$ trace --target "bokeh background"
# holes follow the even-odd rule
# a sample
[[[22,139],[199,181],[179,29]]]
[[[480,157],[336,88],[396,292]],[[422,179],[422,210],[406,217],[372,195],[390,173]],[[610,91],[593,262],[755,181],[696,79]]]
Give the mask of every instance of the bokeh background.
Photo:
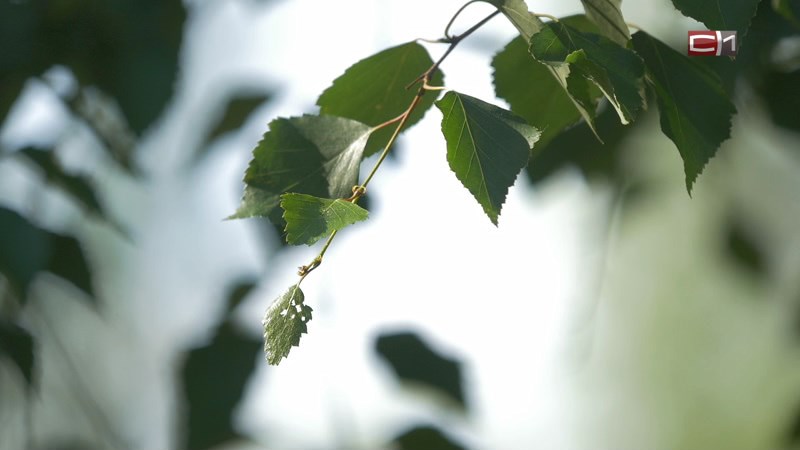
[[[296,267],[311,260],[319,248],[287,248],[267,220],[222,220],[236,210],[250,153],[271,119],[316,112],[315,98],[351,64],[382,49],[418,38],[439,38],[459,1],[175,0],[0,0],[0,270],[0,449],[420,449],[698,449],[800,449],[800,28],[796,3],[783,17],[763,0],[736,60],[703,60],[721,74],[738,108],[731,134],[687,196],[678,150],[659,131],[656,107],[629,128],[620,126],[612,110],[600,115],[601,146],[581,124],[538,151],[511,191],[496,229],[448,168],[437,109],[402,136],[394,154],[369,187],[370,220],[345,230],[303,288],[315,315],[302,342],[278,368],[266,365],[262,351],[260,319],[271,301],[296,281]],[[503,106],[493,93],[491,59],[516,33],[500,16],[462,43],[442,66],[448,87]],[[625,18],[681,50],[687,30],[706,28],[677,12],[667,0],[624,2]],[[535,11],[560,16],[582,12],[579,0],[528,2]],[[466,29],[493,9],[476,3],[457,20],[454,31]],[[434,58],[445,48],[429,44]]]

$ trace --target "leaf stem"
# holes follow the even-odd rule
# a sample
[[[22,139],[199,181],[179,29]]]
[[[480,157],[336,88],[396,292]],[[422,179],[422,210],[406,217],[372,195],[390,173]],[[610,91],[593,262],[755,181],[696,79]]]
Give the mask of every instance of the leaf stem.
[[[444,33],[445,40],[451,41],[454,38],[449,35],[449,31],[452,26],[459,15],[470,5],[477,2],[483,0],[470,0],[459,8],[455,14],[452,17],[448,23],[445,28]]]
[[[451,26],[460,13],[469,5],[480,0],[471,0],[460,8],[451,19],[445,30],[445,37],[443,41],[450,44],[442,56],[428,69],[408,85],[407,90],[417,83],[423,81],[417,93],[407,109],[400,115],[374,127],[373,131],[398,123],[376,162],[362,184],[353,187],[353,196],[345,200],[355,203],[366,191],[367,186],[373,178],[391,150],[400,132],[408,121],[410,116],[428,91],[437,91],[445,88],[429,85],[431,76],[459,43],[494,17],[499,14],[501,10],[496,10],[461,34],[451,37],[447,35]],[[300,278],[297,284],[301,283],[307,275],[321,265],[324,256],[338,232],[334,230],[328,238],[321,251],[308,265],[300,266],[297,271]]]

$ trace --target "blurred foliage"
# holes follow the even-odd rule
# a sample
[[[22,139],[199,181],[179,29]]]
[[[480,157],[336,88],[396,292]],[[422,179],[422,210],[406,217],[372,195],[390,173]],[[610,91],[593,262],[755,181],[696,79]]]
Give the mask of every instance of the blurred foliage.
[[[214,121],[210,124],[208,132],[194,160],[199,162],[204,157],[215,140],[230,132],[234,131],[240,128],[256,109],[268,102],[271,98],[270,94],[256,92],[251,90],[234,91],[224,102],[224,108]]]
[[[745,270],[762,279],[767,273],[768,269],[767,253],[761,244],[760,246],[757,239],[760,234],[751,229],[741,218],[733,217],[728,222],[728,229],[724,236],[726,243],[726,253],[729,258]]]
[[[15,211],[0,206],[0,271],[6,278],[17,298],[18,302],[25,304],[30,284],[40,272],[49,272],[67,280],[86,294],[94,303],[95,299],[91,270],[79,242],[74,238],[47,231],[34,225]]]
[[[81,85],[98,87],[117,101],[131,128],[139,134],[157,118],[171,95],[177,72],[178,54],[182,40],[186,13],[181,0],[30,0],[28,1],[0,1],[0,80],[0,123],[4,119],[28,77],[40,75],[54,65],[64,65],[70,69]]]
[[[180,371],[185,405],[186,420],[183,439],[183,448],[194,450],[208,449],[227,442],[242,439],[233,426],[233,412],[240,400],[261,353],[262,344],[260,339],[250,336],[238,329],[230,319],[230,314],[254,288],[254,283],[244,281],[233,286],[228,295],[224,322],[217,329],[212,340],[209,344],[190,350]]]
[[[466,447],[458,443],[438,428],[428,425],[418,425],[407,430],[396,437],[394,441],[398,450],[465,450]]]
[[[23,328],[13,323],[0,319],[0,357],[5,356],[16,366],[23,377],[29,390],[34,386],[34,371],[35,367],[34,354],[34,341],[32,336]]]
[[[382,334],[376,339],[375,349],[379,356],[384,359],[397,377],[402,381],[426,387],[438,392],[453,401],[461,408],[466,408],[466,403],[463,385],[461,363],[456,359],[442,355],[435,351],[421,338],[417,334],[410,332],[402,332],[390,334]]]

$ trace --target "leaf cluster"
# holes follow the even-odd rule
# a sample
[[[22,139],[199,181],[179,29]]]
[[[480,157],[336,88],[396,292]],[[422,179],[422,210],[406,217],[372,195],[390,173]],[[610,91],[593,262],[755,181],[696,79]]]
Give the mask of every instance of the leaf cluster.
[[[545,21],[531,13],[523,0],[484,0],[498,9],[461,36],[446,36],[439,41],[450,45],[442,58],[434,63],[423,46],[413,41],[385,50],[353,64],[318,97],[318,115],[274,119],[255,150],[244,177],[245,189],[240,208],[231,218],[266,217],[284,229],[288,244],[312,244],[329,235],[321,253],[310,265],[300,267],[301,280],[318,266],[337,231],[367,218],[367,212],[356,204],[400,132],[419,121],[434,103],[442,114],[441,129],[446,145],[445,157],[453,173],[476,200],[492,223],[497,225],[509,189],[526,166],[530,175],[557,166],[567,155],[580,154],[581,150],[560,151],[561,143],[577,129],[587,128],[594,136],[601,152],[603,140],[618,141],[622,129],[643,116],[650,100],[655,99],[663,133],[674,142],[683,161],[687,190],[691,193],[696,179],[730,133],[732,117],[736,111],[721,74],[699,61],[692,60],[646,32],[630,33],[619,0],[581,0],[586,14]],[[508,102],[509,110],[460,92],[448,91],[437,101],[444,79],[439,67],[455,45],[496,14],[502,14],[520,33],[492,59],[496,95]],[[307,320],[296,322],[274,312],[306,307],[298,284],[277,299],[264,321],[268,336],[287,332],[281,339],[273,337],[269,361],[276,364],[300,338]],[[736,29],[744,35],[756,10],[757,0],[745,0],[721,12],[703,2],[674,1],[676,8],[714,28]],[[362,186],[357,180],[362,160],[383,148],[382,155]],[[614,122],[603,110],[610,109],[618,116]],[[537,161],[542,161],[544,169],[537,169]],[[790,11],[784,4],[778,12]],[[420,83],[419,90],[407,88]]]

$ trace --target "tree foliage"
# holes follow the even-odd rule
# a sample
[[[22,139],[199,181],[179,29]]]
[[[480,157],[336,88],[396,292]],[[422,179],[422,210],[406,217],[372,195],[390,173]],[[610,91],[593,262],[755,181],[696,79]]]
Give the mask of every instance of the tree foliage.
[[[586,14],[543,21],[542,16],[530,13],[523,0],[486,0],[498,9],[457,37],[447,34],[437,42],[449,45],[443,56],[433,63],[425,47],[415,42],[398,45],[359,61],[344,72],[319,96],[320,115],[274,120],[256,149],[245,175],[245,194],[235,218],[263,216],[284,227],[288,244],[311,244],[329,235],[321,253],[310,263],[299,268],[300,281],[278,299],[265,318],[269,362],[278,363],[306,330],[305,302],[298,284],[318,267],[334,236],[345,226],[367,218],[366,211],[356,205],[393,145],[398,134],[420,120],[444,88],[440,66],[459,43],[496,15],[503,15],[520,33],[493,58],[494,80],[497,96],[508,100],[510,111],[460,92],[448,91],[435,103],[442,115],[441,127],[450,168],[496,226],[508,191],[523,168],[530,164],[536,172],[536,158],[548,154],[552,161],[544,170],[552,170],[559,158],[571,157],[582,158],[585,151],[552,153],[546,147],[574,129],[588,127],[600,144],[605,139],[615,140],[645,112],[649,96],[655,98],[660,112],[662,132],[672,140],[684,162],[686,186],[690,194],[696,178],[729,135],[734,108],[722,77],[706,64],[692,60],[644,31],[630,34],[618,0],[582,0]],[[675,0],[675,7],[710,26],[735,29],[744,35],[758,2],[743,1],[719,13],[707,3]],[[621,127],[602,126],[614,132],[604,137],[598,121],[606,103],[616,112]],[[380,156],[363,183],[357,180],[361,160],[383,148]],[[780,13],[788,9],[778,4]]]

